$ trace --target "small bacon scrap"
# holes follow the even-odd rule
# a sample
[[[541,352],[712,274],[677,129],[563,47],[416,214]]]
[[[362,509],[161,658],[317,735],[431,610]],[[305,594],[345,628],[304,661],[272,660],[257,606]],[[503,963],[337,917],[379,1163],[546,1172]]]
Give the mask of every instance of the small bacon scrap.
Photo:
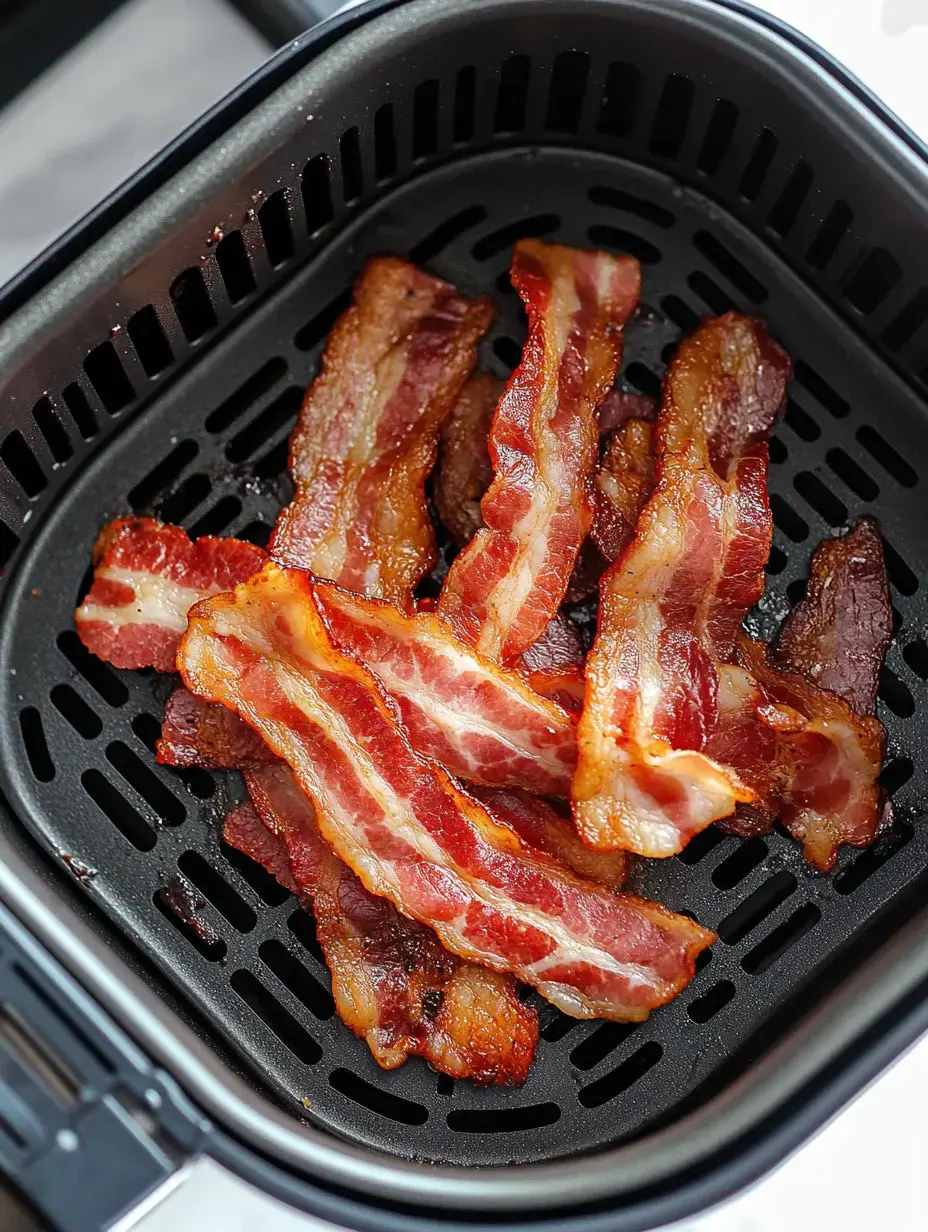
[[[440,595],[439,612],[460,635],[489,657],[510,664],[540,636],[564,598],[579,550],[593,517],[589,484],[596,466],[598,434],[595,409],[612,386],[621,356],[622,329],[639,298],[641,270],[636,260],[523,240],[515,246],[511,277],[529,313],[529,332],[521,360],[499,404],[489,438],[495,479],[481,502],[482,527],[452,564]]]
[[[480,502],[493,477],[488,440],[491,423],[505,384],[490,373],[480,373],[466,383],[450,416],[442,430],[434,482],[434,499],[439,518],[456,543],[463,548],[482,524]]]
[[[267,553],[249,542],[206,536],[192,542],[182,529],[145,517],[127,517],[110,522],[99,534],[94,547],[94,581],[75,616],[79,636],[89,651],[119,668],[154,667],[161,671],[173,671],[177,644],[187,625],[187,611],[197,601],[232,587],[263,566]]]
[[[519,671],[525,678],[534,692],[555,702],[570,712],[578,712],[582,706],[585,686],[584,673],[585,655],[579,629],[560,611],[550,622],[538,640],[523,653],[519,661]],[[536,785],[531,790],[538,791],[544,790]]]
[[[369,262],[356,286],[353,303],[334,326],[323,355],[321,373],[309,389],[291,442],[290,469],[296,490],[293,502],[281,513],[269,550],[283,564],[305,567],[310,559],[317,575],[338,580],[350,589],[403,603],[434,560],[434,533],[425,498],[425,481],[435,461],[438,433],[476,362],[476,343],[492,321],[493,309],[489,299],[465,300],[449,285],[396,258],[378,258]]]
[[[182,767],[198,766],[205,769],[245,769],[275,762],[276,758],[261,738],[227,708],[209,704],[182,687],[177,687],[166,703],[161,735],[157,744],[156,759],[159,763]]]
[[[526,847],[512,830],[500,826],[438,766],[413,752],[381,687],[365,668],[336,649],[318,612],[307,575],[270,565],[232,594],[215,597],[194,609],[177,660],[190,691],[236,709],[292,767],[302,790],[313,799],[320,831],[339,857],[357,873],[368,892],[390,899],[403,913],[433,928],[444,946],[461,957],[518,976],[573,1016],[638,1021],[677,994],[693,977],[695,958],[715,937],[689,919],[630,895],[619,895],[567,871],[549,857]]]
[[[331,636],[341,650],[364,664],[378,678],[395,703],[413,749],[439,762],[450,772],[469,781],[487,785],[522,787],[545,794],[567,796],[576,762],[576,730],[574,720],[561,707],[535,694],[517,673],[501,669],[458,640],[437,616],[422,612],[407,617],[391,604],[362,598],[332,585],[317,584],[313,591]]]
[[[583,839],[603,850],[620,848],[651,856],[669,856],[681,850],[693,835],[756,795],[735,773],[703,751],[719,719],[719,663],[732,662],[736,635],[746,611],[761,596],[773,525],[766,492],[768,434],[784,402],[791,363],[760,322],[731,314],[704,323],[680,347],[668,373],[657,428],[656,487],[639,518],[634,539],[602,580],[598,633],[586,665],[587,690],[578,733],[579,759],[574,784],[574,816]]]
[[[289,768],[282,764],[245,774],[251,801],[228,816],[223,830],[226,841],[261,864],[317,915],[317,937],[331,972],[333,995],[340,1018],[367,1042],[377,1062],[387,1070],[402,1064],[409,1055],[421,1055],[439,1070],[456,1078],[471,1078],[479,1085],[524,1083],[538,1041],[535,1010],[521,1003],[512,977],[465,963],[443,948],[430,929],[399,914],[389,900],[371,895],[352,871],[331,850],[319,832],[312,803],[299,788]]]
[[[622,851],[596,852],[580,840],[570,820],[559,813],[550,802],[523,791],[473,786],[470,791],[484,806],[494,820],[513,829],[526,844],[553,857],[580,874],[616,890],[620,889],[627,879],[633,857]]]

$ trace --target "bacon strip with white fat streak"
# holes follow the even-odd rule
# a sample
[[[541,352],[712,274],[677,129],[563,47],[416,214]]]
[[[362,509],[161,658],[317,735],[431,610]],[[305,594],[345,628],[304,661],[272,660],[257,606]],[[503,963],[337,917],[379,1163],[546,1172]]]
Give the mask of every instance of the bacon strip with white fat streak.
[[[499,971],[511,971],[573,1016],[639,1020],[677,994],[692,978],[696,957],[714,936],[686,918],[632,896],[619,895],[567,871],[548,857],[525,846],[510,828],[501,827],[438,766],[413,752],[386,695],[370,673],[335,647],[318,612],[307,575],[270,565],[232,594],[213,598],[194,609],[177,659],[188,689],[237,710],[292,767],[302,789],[314,800],[320,830],[333,849],[356,872],[368,890],[389,899],[407,915],[431,926],[447,949]]]
[[[273,558],[287,565],[308,568],[357,592],[404,603],[434,559],[434,534],[426,503],[425,481],[435,461],[438,433],[476,362],[476,344],[492,320],[493,307],[486,297],[468,302],[450,285],[395,257],[370,260],[356,285],[352,304],[335,325],[323,354],[321,372],[309,389],[290,445],[290,470],[295,486],[294,500],[281,514],[269,547]]]
[[[601,849],[621,848],[650,856],[669,856],[681,850],[693,835],[756,794],[732,769],[720,764],[704,751],[719,718],[719,664],[733,661],[735,639],[746,611],[761,595],[773,526],[766,489],[769,432],[784,402],[791,363],[761,322],[730,314],[704,323],[682,343],[668,373],[657,428],[656,486],[639,519],[634,539],[602,580],[598,633],[586,665],[587,690],[578,732],[579,758],[573,789],[575,819],[583,839]]]
[[[379,1064],[388,1069],[401,1065],[410,1054],[420,1055],[447,1075],[472,1078],[477,1083],[523,1083],[534,1054],[537,1031],[535,1010],[521,1002],[512,979],[461,960],[443,948],[432,930],[399,914],[389,900],[372,896],[320,836],[312,803],[300,790],[289,768],[280,763],[245,774],[250,800],[227,817],[224,828],[225,841],[258,862],[304,902],[317,918],[317,936],[331,971],[333,997],[341,1020],[366,1041]]]
[[[495,478],[481,503],[482,527],[453,563],[440,595],[439,614],[486,656],[511,664],[542,632],[564,599],[576,558],[592,519],[590,481],[597,462],[598,429],[595,409],[612,386],[620,360],[622,328],[639,299],[640,268],[634,259],[522,240],[515,246],[511,274],[529,314],[529,331],[522,358],[499,403],[489,438]]]

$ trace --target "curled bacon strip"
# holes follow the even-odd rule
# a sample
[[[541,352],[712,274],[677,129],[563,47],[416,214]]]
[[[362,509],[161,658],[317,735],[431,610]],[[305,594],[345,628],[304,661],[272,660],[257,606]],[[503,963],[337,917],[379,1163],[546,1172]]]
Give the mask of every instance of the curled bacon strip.
[[[94,577],[92,587],[75,614],[77,631],[87,649],[120,669],[152,666],[162,671],[173,671],[177,644],[187,625],[187,611],[198,600],[230,588],[263,566],[267,553],[252,544],[238,540],[203,537],[193,542],[180,527],[163,524],[146,517],[113,520],[100,532],[94,547]]]
[[[639,1020],[677,994],[692,978],[696,957],[714,936],[686,918],[629,895],[617,895],[562,868],[552,859],[525,846],[511,830],[501,827],[438,766],[415,754],[399,727],[387,697],[370,673],[335,648],[316,607],[307,575],[270,566],[230,594],[213,598],[195,608],[177,658],[186,684],[194,693],[236,709],[293,769],[300,786],[314,801],[320,832],[372,893],[390,899],[403,913],[434,928],[444,946],[463,958],[517,975],[573,1016]]]
[[[434,536],[423,487],[435,460],[438,433],[476,362],[476,343],[492,321],[493,309],[489,299],[465,300],[449,285],[396,258],[378,258],[369,262],[356,286],[353,304],[336,323],[323,354],[321,373],[309,389],[291,442],[290,469],[296,490],[293,502],[281,514],[269,548],[275,560],[304,569],[310,559],[317,575],[338,580],[350,589],[403,603],[434,560]]]
[[[340,1018],[367,1042],[380,1066],[389,1069],[403,1063],[409,1055],[421,1055],[445,1074],[484,1083],[523,1083],[534,1054],[537,1029],[535,1010],[520,1001],[512,978],[462,961],[442,947],[432,930],[399,914],[389,900],[371,895],[352,871],[332,851],[319,832],[312,803],[299,788],[289,768],[281,763],[245,774],[251,801],[228,816],[223,830],[226,841],[263,865],[316,914],[318,939],[331,970],[333,998]]]
[[[718,721],[719,663],[733,660],[735,637],[747,609],[761,596],[772,528],[766,485],[769,431],[783,404],[791,364],[760,322],[730,314],[705,323],[681,345],[668,373],[657,429],[656,487],[640,516],[634,539],[602,580],[598,633],[586,665],[587,690],[578,733],[579,760],[573,788],[575,821],[586,842],[603,849],[621,848],[652,856],[672,856],[705,826],[755,798],[752,789],[703,750]]]
[[[436,615],[420,612],[407,617],[391,604],[362,598],[332,585],[318,584],[313,591],[332,638],[340,649],[361,662],[377,676],[398,707],[403,726],[414,749],[440,763],[452,773],[474,783],[522,787],[545,794],[567,796],[576,762],[576,732],[574,720],[559,706],[535,694],[517,673],[500,669],[457,639]]]
[[[434,482],[434,499],[439,518],[459,547],[467,544],[481,524],[480,502],[493,477],[488,438],[493,417],[505,384],[490,373],[481,373],[471,378],[464,387],[452,412],[442,430]]]
[[[489,442],[495,477],[481,504],[482,527],[452,565],[440,595],[439,612],[458,633],[490,658],[512,663],[542,633],[564,598],[578,552],[588,530],[592,514],[589,485],[597,460],[596,408],[613,384],[620,358],[622,328],[639,298],[640,269],[636,260],[523,240],[515,246],[511,278],[529,310],[529,333],[520,364],[512,376],[494,417]]]
[[[198,766],[205,769],[243,769],[276,762],[276,758],[261,738],[229,709],[207,703],[179,686],[167,700],[156,757],[160,763],[181,767]]]

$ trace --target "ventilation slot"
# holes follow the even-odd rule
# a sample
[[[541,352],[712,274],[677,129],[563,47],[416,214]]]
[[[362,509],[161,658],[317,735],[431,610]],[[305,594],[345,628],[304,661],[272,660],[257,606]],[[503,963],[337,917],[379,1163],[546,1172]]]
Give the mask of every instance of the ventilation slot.
[[[554,1017],[540,1031],[541,1038],[548,1042],[556,1043],[564,1038],[579,1025],[579,1020],[556,1011]]]
[[[884,766],[879,779],[880,783],[889,796],[895,795],[912,777],[914,773],[914,763],[907,757],[895,758]]]
[[[128,500],[131,508],[136,512],[149,508],[159,494],[172,486],[197,455],[198,447],[194,440],[183,440],[128,493]]]
[[[237,994],[257,1015],[289,1051],[305,1064],[315,1064],[321,1059],[322,1051],[319,1045],[293,1017],[249,971],[239,970],[233,973],[230,979],[231,986]]]
[[[716,103],[697,158],[697,169],[707,175],[716,174],[731,145],[739,114],[738,109],[730,100],[719,99]]]
[[[589,1108],[598,1107],[615,1098],[630,1088],[660,1061],[663,1051],[661,1045],[654,1041],[649,1041],[618,1066],[607,1074],[580,1090],[578,1098],[583,1106]]]
[[[589,191],[589,199],[595,204],[605,206],[637,217],[659,227],[666,229],[673,227],[676,220],[672,212],[644,198],[609,186],[596,186]]]
[[[493,341],[493,352],[509,372],[514,371],[521,361],[522,348],[515,340],[507,336],[500,336]]]
[[[918,480],[917,474],[909,464],[885,439],[882,435],[870,426],[865,425],[857,430],[856,437],[858,441],[884,469],[887,473],[904,487],[914,487]]]
[[[453,141],[458,144],[468,142],[473,138],[475,129],[476,80],[476,69],[472,66],[466,66],[459,70],[456,78],[453,113]]]
[[[813,179],[812,168],[800,158],[784,189],[771,210],[767,220],[769,228],[782,239],[786,238],[794,225],[811,187]]]
[[[330,993],[284,945],[274,939],[263,942],[259,949],[260,959],[289,991],[299,1001],[318,1019],[330,1019],[336,1010]]]
[[[256,283],[241,231],[236,230],[225,235],[216,248],[216,258],[230,302],[236,304],[243,300],[255,291]]]
[[[894,258],[883,248],[874,248],[866,257],[858,269],[848,281],[844,289],[844,295],[848,302],[865,316],[874,311],[902,276],[901,268]]]
[[[295,245],[285,190],[279,190],[270,196],[258,211],[257,217],[269,263],[274,268],[279,267],[294,255]]]
[[[518,132],[524,128],[526,120],[527,95],[530,76],[531,62],[527,55],[513,55],[503,63],[500,75],[494,122],[494,131],[498,133]]]
[[[788,558],[784,552],[776,545],[772,543],[766,568],[767,575],[777,575],[783,571],[788,562]]]
[[[827,452],[826,461],[829,466],[840,479],[862,500],[871,501],[879,495],[879,488],[877,484],[857,462],[840,447],[835,447]]]
[[[290,897],[289,891],[284,887],[270,874],[254,861],[223,842],[221,848],[223,856],[228,863],[244,880],[265,904],[272,907],[280,905]]]
[[[325,964],[325,959],[317,939],[315,920],[311,912],[298,910],[287,919],[288,927],[293,935],[307,951],[315,957],[320,964]]]
[[[771,493],[770,498],[770,503],[775,526],[794,542],[802,542],[808,537],[809,529],[807,524],[778,493]]]
[[[551,1101],[534,1105],[512,1108],[461,1109],[448,1113],[447,1120],[448,1127],[456,1132],[480,1134],[522,1132],[554,1124],[559,1120],[561,1114],[559,1106]]]
[[[65,387],[62,393],[62,397],[82,438],[88,441],[99,431],[95,416],[86,396],[78,384],[72,383]]]
[[[928,680],[928,646],[923,639],[919,638],[904,647],[902,652],[905,662],[918,677],[923,680]]]
[[[628,1023],[605,1022],[599,1026],[585,1039],[572,1050],[569,1058],[572,1065],[582,1071],[588,1071],[599,1064],[628,1038],[636,1029],[636,1024]]]
[[[778,139],[770,129],[762,129],[743,173],[738,187],[742,197],[749,201],[755,200],[761,191],[778,148]]]
[[[170,288],[170,297],[183,332],[189,342],[194,343],[217,326],[217,318],[201,271],[196,268],[188,268],[175,279]]]
[[[205,535],[217,536],[223,534],[241,513],[242,509],[241,501],[236,496],[228,495],[221,499],[188,530],[191,538],[196,539]]]
[[[720,939],[727,945],[734,946],[741,941],[795,892],[798,883],[795,875],[782,870],[770,877],[720,922],[716,930]]]
[[[912,827],[904,823],[897,823],[891,831],[878,839],[872,846],[856,857],[850,865],[834,878],[834,888],[839,894],[846,895],[853,893],[910,841],[914,834]]]
[[[661,308],[670,319],[681,331],[688,332],[696,328],[699,323],[700,317],[685,301],[674,295],[667,295],[661,301]]]
[[[688,1006],[687,1012],[692,1021],[698,1024],[705,1024],[734,999],[736,992],[735,984],[728,980],[721,980]]]
[[[429,1114],[426,1107],[418,1103],[383,1090],[344,1068],[336,1068],[329,1076],[329,1083],[334,1089],[354,1102],[385,1118],[405,1125],[421,1125],[426,1123]]]
[[[189,476],[158,506],[157,513],[160,520],[172,524],[182,524],[190,513],[209,497],[212,489],[211,481],[206,474],[200,472]]]
[[[666,80],[656,112],[649,141],[649,150],[655,155],[671,159],[677,156],[684,140],[695,95],[695,86],[689,78],[672,73]]]
[[[602,224],[591,226],[588,232],[588,238],[595,247],[610,249],[636,257],[643,265],[653,265],[661,260],[661,250],[645,239],[625,230]]]
[[[142,851],[150,851],[155,847],[156,837],[153,829],[114,786],[96,769],[85,770],[81,777],[81,783],[84,790],[101,811],[136,849]]]
[[[55,768],[51,758],[40,713],[33,706],[22,710],[19,716],[21,732],[24,746],[33,775],[40,782],[50,782],[55,776]]]
[[[239,531],[237,537],[242,540],[248,541],[260,547],[267,547],[273,528],[270,524],[259,520],[250,523]]]
[[[884,537],[883,541],[884,555],[888,574],[891,585],[903,595],[908,596],[915,594],[919,587],[918,578],[891,544]]]
[[[392,104],[385,103],[375,111],[374,122],[374,161],[376,182],[381,183],[393,177],[397,169],[397,148],[394,124],[394,113]]]
[[[153,306],[149,304],[135,313],[127,322],[127,332],[143,369],[148,376],[153,378],[170,366],[174,360],[173,352]]]
[[[703,230],[695,234],[693,238],[694,245],[729,282],[740,291],[753,303],[758,304],[767,299],[768,291],[741,262],[713,235]]]
[[[529,237],[537,238],[550,234],[560,226],[560,217],[555,214],[540,214],[507,225],[483,237],[473,245],[472,254],[475,260],[482,262],[488,260],[502,252],[507,252],[519,239]]]
[[[897,350],[906,344],[922,326],[928,317],[928,288],[921,288],[884,330],[882,337],[885,344],[892,350]]]
[[[418,85],[414,91],[413,112],[413,159],[417,160],[436,154],[438,147],[439,83],[437,79],[431,79]]]
[[[776,436],[772,436],[769,441],[769,458],[772,465],[779,465],[785,462],[788,457],[788,451],[782,440]]]
[[[69,629],[59,634],[56,640],[57,646],[68,661],[82,677],[106,703],[112,707],[121,707],[128,699],[129,694],[125,685],[115,672],[84,647],[76,632]]]
[[[153,902],[156,908],[180,935],[208,962],[220,962],[225,958],[227,951],[226,943],[215,932],[211,925],[198,914],[204,904],[201,899],[199,903],[185,885],[162,888],[154,893]]]
[[[111,415],[115,415],[134,400],[135,392],[127,376],[114,346],[109,342],[105,342],[93,349],[85,358],[83,368],[105,409]]]
[[[47,481],[43,471],[24,437],[18,430],[14,430],[4,440],[0,448],[0,456],[12,476],[28,497],[34,498],[46,487]]]
[[[552,74],[545,127],[550,130],[567,133],[576,133],[580,125],[590,68],[589,56],[579,51],[564,51],[555,58]]]
[[[146,802],[161,821],[170,826],[180,825],[186,818],[186,808],[143,762],[121,740],[108,744],[106,751],[107,759],[122,777]]]
[[[659,377],[643,364],[639,362],[633,362],[626,367],[624,375],[627,382],[634,386],[635,390],[654,399],[659,399],[661,394],[661,382]]]
[[[49,398],[44,397],[35,404],[32,414],[35,423],[42,435],[55,462],[60,464],[72,456],[73,450],[68,435]]]
[[[789,399],[785,410],[784,421],[801,440],[808,442],[818,439],[821,434],[821,429],[815,420],[793,400]]]
[[[741,966],[748,974],[755,975],[767,970],[820,921],[822,912],[814,904],[808,903],[797,909],[789,918],[776,928],[742,959]]]
[[[688,276],[687,283],[696,294],[714,313],[719,315],[734,309],[735,305],[725,291],[707,275],[700,271],[696,271]]]
[[[909,719],[915,712],[915,706],[914,699],[908,687],[891,669],[884,664],[880,670],[878,696],[898,718]]]
[[[328,337],[338,318],[351,304],[351,292],[350,288],[342,292],[310,321],[298,331],[294,338],[294,344],[300,351],[311,351]]]
[[[308,234],[312,236],[333,219],[333,211],[328,160],[325,154],[319,154],[308,162],[301,178],[301,190]]]
[[[725,840],[726,836],[723,832],[714,826],[710,826],[692,839],[677,858],[684,864],[690,866],[697,864],[717,846]]]
[[[303,392],[298,386],[290,386],[230,441],[225,451],[227,459],[233,463],[239,463],[250,457],[285,426],[290,426],[294,423],[302,404]]]
[[[796,490],[829,526],[836,528],[844,526],[848,519],[848,512],[846,507],[824,484],[816,475],[804,471],[796,475],[793,482]]]
[[[224,431],[229,427],[262,396],[270,390],[283,376],[287,370],[287,362],[278,356],[266,363],[240,386],[218,407],[206,418],[205,427],[211,433],[218,433]]]
[[[820,271],[824,270],[835,254],[844,236],[853,222],[853,214],[849,205],[842,199],[835,203],[810,246],[806,255],[807,262],[814,268]]]
[[[354,126],[346,131],[340,139],[340,156],[343,196],[346,205],[359,200],[363,194],[363,168],[358,127]]]
[[[487,219],[486,211],[482,206],[473,205],[457,213],[442,223],[415,245],[410,251],[410,258],[413,263],[419,265],[424,264],[432,260],[463,234]]]
[[[50,692],[50,699],[56,709],[79,735],[86,739],[92,739],[98,736],[103,729],[103,723],[99,717],[71,686],[64,684],[53,686]]]
[[[186,851],[178,858],[178,868],[228,922],[239,932],[246,933],[254,928],[257,918],[255,912],[240,896],[207,862],[198,852]]]
[[[722,862],[712,873],[712,881],[719,889],[725,891],[731,889],[747,876],[759,864],[764,860],[768,853],[767,844],[760,838],[755,837],[743,842],[732,855]]]

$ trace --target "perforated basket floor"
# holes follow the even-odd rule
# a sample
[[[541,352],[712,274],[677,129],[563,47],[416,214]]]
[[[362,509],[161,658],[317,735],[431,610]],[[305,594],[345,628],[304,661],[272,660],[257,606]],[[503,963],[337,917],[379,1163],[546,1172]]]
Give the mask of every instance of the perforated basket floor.
[[[467,1164],[531,1161],[595,1149],[669,1117],[710,1078],[810,1000],[851,940],[877,945],[886,907],[903,913],[928,864],[928,828],[919,822],[917,766],[924,762],[927,651],[922,578],[928,564],[921,476],[928,470],[928,424],[921,400],[770,246],[716,203],[664,171],[599,150],[514,145],[434,163],[352,213],[342,203],[362,198],[369,177],[401,179],[421,141],[433,155],[439,147],[438,124],[405,128],[388,116],[370,148],[352,128],[341,139],[340,164],[313,157],[302,175],[302,194],[257,195],[242,230],[207,237],[203,267],[191,266],[172,282],[170,301],[138,309],[124,333],[91,349],[79,374],[35,402],[32,426],[6,435],[0,453],[14,491],[0,548],[16,548],[10,511],[40,510],[6,587],[0,650],[0,740],[4,791],[26,826],[76,877],[107,918],[140,947],[252,1072],[290,1109],[344,1136],[405,1156]],[[812,547],[863,512],[876,513],[884,530],[898,628],[883,677],[878,711],[889,732],[885,781],[896,802],[896,826],[869,852],[844,854],[833,876],[814,875],[785,835],[741,842],[709,829],[678,859],[641,865],[633,886],[719,931],[720,939],[681,998],[639,1026],[575,1022],[539,1001],[543,1037],[528,1083],[520,1090],[479,1090],[438,1075],[418,1060],[385,1074],[334,1015],[328,981],[308,916],[258,868],[220,843],[220,820],[242,791],[237,776],[174,771],[154,765],[152,750],[172,678],[114,671],[85,654],[73,630],[72,609],[86,587],[90,548],[99,526],[130,508],[183,524],[191,534],[235,534],[263,543],[288,492],[286,442],[323,341],[367,255],[405,253],[466,291],[495,293],[501,316],[482,349],[482,364],[505,376],[518,360],[524,325],[507,273],[511,245],[525,234],[630,252],[644,263],[644,304],[628,333],[622,380],[631,388],[654,394],[672,346],[701,316],[734,306],[763,315],[797,362],[789,407],[773,441],[770,483],[776,526],[767,593],[752,625],[768,636],[801,592]],[[112,420],[137,405],[135,391],[181,356],[186,367],[117,433]],[[736,171],[757,196],[771,161],[763,132]],[[734,132],[718,104],[700,143],[720,163]],[[828,211],[812,242],[822,270],[841,242],[841,221]],[[474,89],[458,73],[453,122],[474,135]],[[791,178],[775,204],[777,225],[788,230],[803,204]],[[878,296],[880,280],[866,262],[849,295]],[[514,106],[505,61],[497,108]],[[651,131],[673,141],[659,108]]]

